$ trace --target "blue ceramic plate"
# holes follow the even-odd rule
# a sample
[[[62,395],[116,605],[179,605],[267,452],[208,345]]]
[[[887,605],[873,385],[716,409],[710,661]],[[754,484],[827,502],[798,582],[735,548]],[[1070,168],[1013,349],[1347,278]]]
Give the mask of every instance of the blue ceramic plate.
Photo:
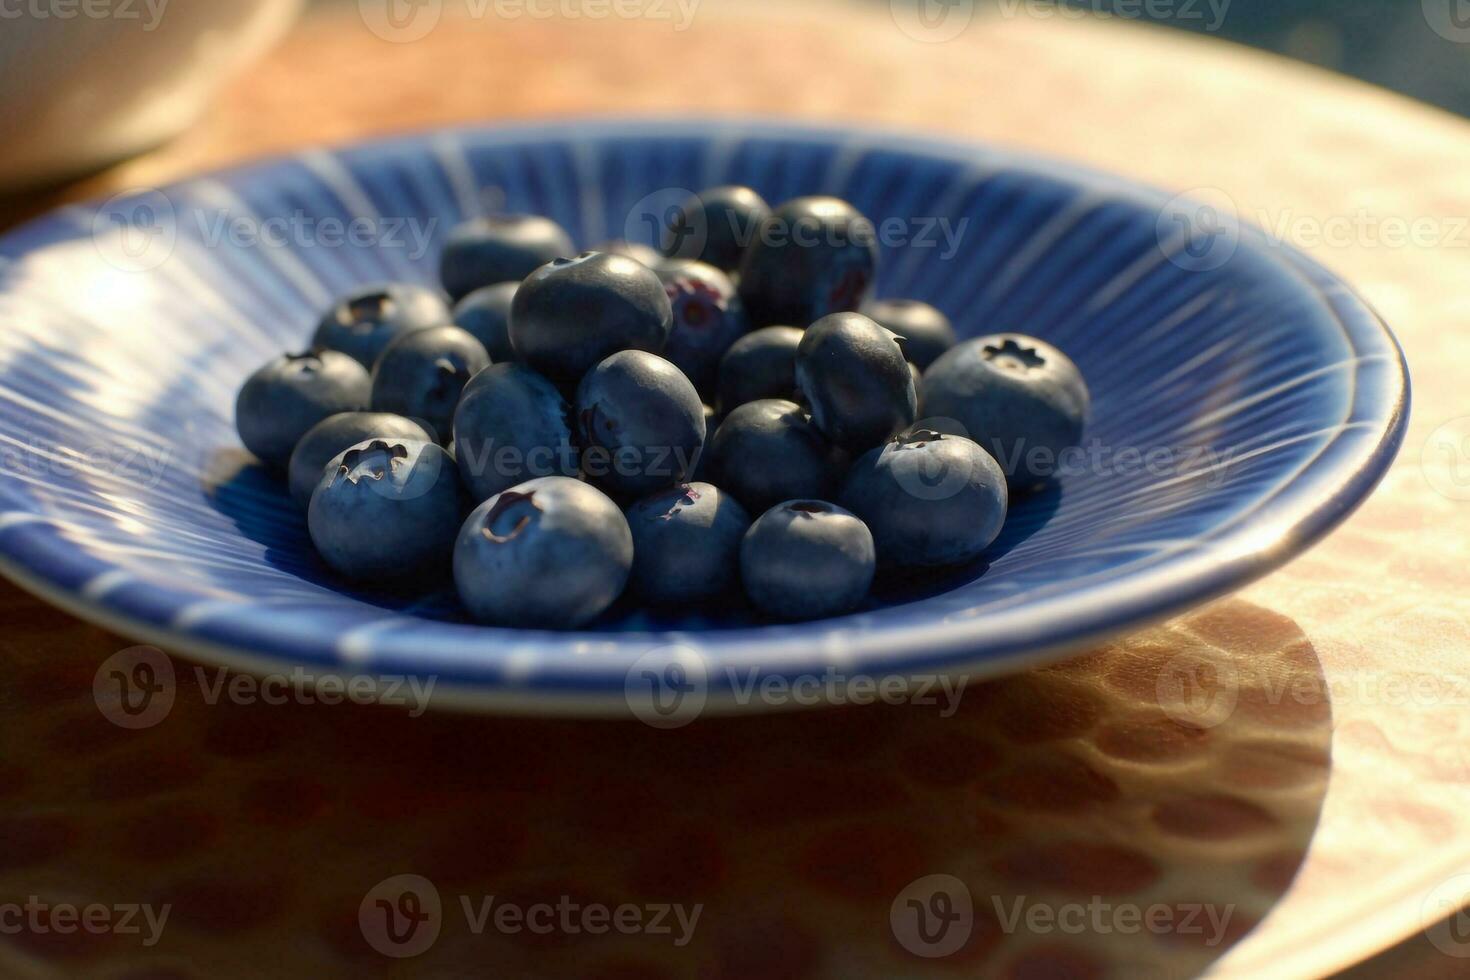
[[[302,668],[317,675],[433,675],[438,703],[510,710],[622,711],[628,678],[674,649],[705,668],[709,705],[760,707],[739,690],[768,676],[995,674],[1046,660],[1232,590],[1287,560],[1341,522],[1383,475],[1402,438],[1408,403],[1404,361],[1391,333],[1346,285],[1303,256],[1229,220],[1229,213],[1075,167],[989,147],[870,132],[812,130],[758,123],[639,122],[563,124],[444,132],[274,160],[53,214],[0,239],[0,449],[0,561],[7,576],[81,616],[186,655],[259,672]],[[445,593],[411,603],[344,589],[318,561],[284,487],[263,476],[237,446],[232,399],[244,376],[283,349],[302,347],[331,297],[367,280],[434,281],[436,245],[453,223],[491,208],[550,214],[586,245],[616,236],[651,240],[652,225],[677,189],[748,183],[773,201],[820,192],[848,198],[877,223],[884,246],[879,295],[925,299],[952,315],[962,336],[1012,329],[1041,336],[1071,354],[1095,395],[1086,455],[1066,462],[1055,489],[1019,503],[987,563],[926,582],[886,583],[858,614],[804,625],[764,625],[739,608],[657,617],[619,607],[587,631],[555,634],[470,625]]]

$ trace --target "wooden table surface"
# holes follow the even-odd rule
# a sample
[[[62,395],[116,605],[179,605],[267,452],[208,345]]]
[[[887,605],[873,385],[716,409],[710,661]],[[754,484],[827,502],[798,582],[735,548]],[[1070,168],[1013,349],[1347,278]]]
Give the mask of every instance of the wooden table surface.
[[[449,122],[611,113],[752,114],[915,127],[1018,145],[1221,199],[1348,278],[1398,331],[1414,375],[1414,417],[1403,454],[1374,498],[1325,544],[1234,598],[1055,668],[981,687],[953,720],[896,707],[698,724],[676,734],[598,723],[403,716],[383,708],[215,705],[181,660],[178,702],[165,723],[138,733],[109,726],[91,700],[92,673],[126,642],[1,586],[0,704],[0,899],[40,894],[54,901],[169,902],[174,908],[161,942],[149,947],[126,935],[0,934],[0,973],[105,977],[251,975],[268,968],[328,976],[501,969],[506,975],[1072,975],[1311,974],[1360,960],[1433,922],[1447,894],[1469,899],[1470,798],[1470,546],[1470,396],[1463,375],[1470,362],[1470,123],[1380,91],[1232,46],[1124,24],[978,15],[955,40],[927,44],[899,30],[886,5],[706,3],[685,32],[659,20],[446,19],[420,41],[394,44],[366,30],[353,3],[307,21],[278,51],[228,88],[211,113],[178,142],[83,184],[10,205],[31,211],[63,198],[140,186],[258,155]],[[489,894],[704,903],[703,920],[687,947],[654,936],[472,935],[453,897]],[[1091,899],[1231,910],[1220,937],[1007,929],[992,897],[1060,905]],[[919,960],[893,941],[888,906],[906,883],[931,872],[963,876],[977,900],[972,939],[953,957]],[[425,875],[445,899],[444,934],[421,958],[400,961],[375,954],[359,932],[358,905],[377,881],[402,872]],[[1160,669],[1184,655],[1251,677],[1229,722],[1204,732],[1177,724],[1158,706]],[[1450,975],[1470,948],[1439,932],[1416,969]]]

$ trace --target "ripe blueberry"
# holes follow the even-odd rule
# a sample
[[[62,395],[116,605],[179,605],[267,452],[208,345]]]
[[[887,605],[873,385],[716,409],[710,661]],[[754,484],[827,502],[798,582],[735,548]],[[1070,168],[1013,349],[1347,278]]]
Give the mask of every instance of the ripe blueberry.
[[[525,365],[504,363],[491,366],[474,377],[464,388],[454,419],[455,454],[463,481],[474,501],[482,501],[531,478],[558,475],[573,477],[579,473],[578,454],[572,441],[571,408],[554,384]]]
[[[367,409],[372,382],[363,366],[346,354],[328,349],[278,357],[247,378],[238,395],[235,410],[237,430],[245,447],[267,465],[285,467],[298,441],[309,429],[333,414]]]
[[[626,513],[634,544],[634,563],[629,587],[645,601],[666,604],[696,602],[716,598],[733,590],[737,586],[741,540],[750,524],[750,516],[733,497],[706,483],[690,483],[664,489],[633,504]]]
[[[582,463],[584,474],[616,493],[639,496],[685,480],[695,467],[706,437],[704,408],[694,387],[678,368],[658,355],[632,350],[612,354],[585,375],[577,392],[577,422],[583,452]]]
[[[824,318],[807,329],[799,345],[796,360],[796,384],[810,405],[813,421],[836,444],[852,452],[863,452],[914,422],[917,402],[912,373],[899,344],[891,333],[861,314],[839,313]]]
[[[763,399],[741,405],[724,418],[709,444],[713,482],[732,493],[751,513],[759,513],[786,499],[832,497],[840,484],[842,467],[832,447],[797,404],[782,399]]]
[[[739,291],[748,316],[754,325],[789,324],[804,328],[831,313],[856,311],[867,297],[875,277],[878,252],[876,232],[871,222],[845,201],[829,197],[807,197],[785,203],[761,223],[741,262]]]
[[[828,502],[816,500],[793,500],[774,506],[753,523],[743,539],[741,550],[741,573],[747,595],[758,608],[772,617],[790,620],[814,619],[841,614],[855,609],[867,597],[876,569],[874,542],[869,530],[858,517]]]
[[[442,295],[434,290],[408,283],[385,283],[362,287],[342,298],[322,317],[312,341],[313,346],[340,351],[351,356],[370,371],[383,348],[400,336],[416,330],[448,323],[451,315]]]
[[[372,406],[375,411],[392,413],[423,421],[439,441],[449,442],[454,413],[462,390],[470,379],[490,364],[490,359],[482,344],[467,332],[455,326],[440,326],[413,332],[397,339],[382,352],[373,370]]]
[[[901,345],[908,359],[922,371],[958,342],[956,334],[948,318],[933,306],[916,300],[887,299],[868,302],[861,312],[902,339]]]
[[[333,415],[314,426],[299,441],[290,457],[288,473],[290,491],[294,500],[304,508],[308,505],[313,491],[322,477],[325,466],[335,457],[361,442],[372,439],[400,439],[418,441],[433,441],[433,436],[418,423],[398,415],[374,412],[347,412]]]
[[[449,237],[441,256],[440,273],[444,287],[456,302],[477,289],[507,281],[520,281],[540,266],[557,258],[572,255],[576,249],[564,229],[549,218],[531,215],[505,215],[466,222],[455,228]]]

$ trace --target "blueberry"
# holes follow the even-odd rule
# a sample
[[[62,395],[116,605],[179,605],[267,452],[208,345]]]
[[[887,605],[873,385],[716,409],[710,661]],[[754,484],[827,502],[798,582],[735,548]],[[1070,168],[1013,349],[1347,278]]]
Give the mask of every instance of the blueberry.
[[[770,326],[749,333],[734,342],[721,360],[718,369],[718,401],[721,411],[728,413],[742,404],[761,399],[794,399],[797,395],[795,376],[796,352],[803,336],[803,330],[788,326]]]
[[[871,530],[880,563],[895,567],[934,567],[965,563],[978,558],[999,534],[1007,516],[1008,498],[1005,476],[994,458],[971,440],[915,427],[895,440],[868,452],[853,464],[837,502],[860,517]]]
[[[305,353],[279,356],[249,377],[238,394],[235,411],[237,429],[245,447],[267,465],[285,467],[297,443],[306,432],[324,419],[337,413],[359,411],[368,407],[372,382],[363,366],[346,354],[330,350],[317,350]]]
[[[723,186],[705,190],[682,203],[672,216],[665,230],[663,245],[664,254],[671,258],[695,259],[727,271],[738,268],[745,249],[754,238],[756,231],[770,215],[769,204],[757,193],[748,187]]]
[[[583,472],[604,486],[619,494],[642,495],[685,480],[696,464],[706,437],[704,408],[691,382],[672,364],[659,356],[642,351],[623,351],[606,358],[584,376],[577,393],[578,431],[583,451]]]
[[[463,500],[454,463],[443,449],[432,442],[401,439],[370,439],[351,447],[328,463],[310,499],[307,522],[312,542],[328,565],[347,578],[378,583],[410,583],[441,574],[448,562],[463,513]]]
[[[454,577],[461,600],[475,618],[500,625],[555,629],[575,628],[600,615],[619,597],[627,581],[634,558],[633,541],[625,517],[613,502],[593,486],[565,477],[553,476],[525,482],[482,503],[464,522],[454,549]]]
[[[479,289],[464,297],[453,310],[453,322],[480,341],[493,362],[498,363],[517,359],[509,339],[509,318],[513,299],[520,283],[514,281],[501,283]]]
[[[417,441],[432,441],[434,437],[416,422],[398,415],[373,412],[347,412],[333,415],[314,426],[298,442],[289,460],[289,486],[293,499],[303,508],[307,506],[326,465],[335,457],[355,445],[369,439],[405,439]]]
[[[671,487],[638,501],[626,511],[635,548],[630,588],[645,601],[666,604],[698,602],[730,593],[737,585],[741,541],[751,522],[748,513],[733,497],[706,483],[691,483]]]
[[[902,339],[901,345],[908,359],[922,371],[958,342],[949,318],[929,304],[914,300],[889,299],[873,301],[865,305],[861,312]]]
[[[796,383],[810,406],[813,420],[832,442],[848,450],[861,453],[914,422],[917,400],[912,374],[901,347],[891,333],[861,314],[841,313],[825,317],[806,330],[798,349],[796,361]]]
[[[781,399],[763,399],[741,405],[725,417],[708,445],[713,482],[729,491],[752,513],[763,511],[781,501],[805,497],[818,498],[835,496],[842,472],[831,446],[797,404]]]
[[[475,501],[483,501],[530,478],[556,475],[575,476],[579,473],[578,455],[573,445],[570,406],[551,382],[525,365],[501,363],[480,372],[465,386],[454,419],[455,454],[463,481]]]
[[[624,256],[633,259],[650,268],[656,270],[663,263],[664,258],[658,250],[648,245],[621,239],[615,239],[594,246],[591,251]]]
[[[552,260],[574,254],[575,248],[566,231],[551,219],[533,215],[508,215],[465,222],[452,231],[441,256],[440,275],[444,287],[456,302],[480,288],[508,281],[521,281],[539,267]]]
[[[1047,343],[1018,334],[999,334],[962,343],[938,359],[923,375],[921,411],[929,426],[968,434],[995,457],[1006,473],[1012,494],[1046,483],[1055,473],[1060,453],[1080,443],[1091,400],[1081,373],[1063,353]]]
[[[386,283],[362,287],[342,298],[321,319],[313,339],[313,346],[340,351],[353,357],[370,370],[383,349],[396,338],[408,332],[451,322],[451,315],[442,295],[436,291],[417,285],[401,283]]]
[[[512,306],[510,336],[517,354],[532,366],[556,380],[576,379],[613,352],[630,349],[661,352],[672,328],[672,309],[660,279],[651,269],[628,257],[589,252],[572,259],[560,259],[536,269],[520,286]]]
[[[489,366],[490,359],[482,344],[464,330],[454,326],[441,326],[413,332],[397,339],[384,350],[374,368],[372,379],[372,408],[376,411],[394,413],[422,421],[440,441],[449,442],[454,414],[462,389],[473,376]]]
[[[787,202],[762,222],[740,265],[740,294],[750,321],[757,326],[786,323],[805,328],[828,314],[859,310],[874,280],[878,256],[877,237],[872,223],[846,202],[830,197],[807,197]]]
[[[835,505],[821,500],[791,500],[772,507],[752,524],[741,545],[740,564],[745,590],[753,603],[766,614],[786,620],[815,619],[850,612],[867,597],[876,570],[873,535],[858,517]]]
[[[720,360],[734,342],[746,332],[748,325],[733,285],[725,273],[707,264],[690,260],[670,260],[657,270],[670,300],[673,316],[673,327],[662,355],[680,368],[693,382],[702,395],[710,398],[716,390]]]

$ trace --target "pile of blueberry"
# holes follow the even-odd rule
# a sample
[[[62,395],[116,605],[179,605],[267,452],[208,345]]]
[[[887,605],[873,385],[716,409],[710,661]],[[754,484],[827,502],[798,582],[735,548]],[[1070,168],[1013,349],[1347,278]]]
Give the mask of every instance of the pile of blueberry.
[[[238,395],[236,424],[245,447],[286,477],[322,559],[345,578],[374,587],[429,588],[450,573],[466,610],[483,622],[541,628],[576,628],[601,614],[627,590],[647,604],[695,604],[743,592],[766,615],[795,620],[841,614],[862,604],[878,569],[915,570],[958,565],[979,558],[1002,530],[1010,500],[1046,479],[1030,461],[1078,444],[1090,400],[1082,376],[1060,351],[1034,338],[1006,333],[959,344],[945,315],[920,301],[869,301],[878,258],[875,228],[855,207],[832,197],[797,198],[773,210],[749,188],[721,187],[696,195],[671,212],[662,251],[618,240],[577,256],[567,232],[546,217],[480,219],[457,228],[443,247],[440,291],[398,282],[359,289],[325,312],[307,353],[279,357],[251,375]]]

